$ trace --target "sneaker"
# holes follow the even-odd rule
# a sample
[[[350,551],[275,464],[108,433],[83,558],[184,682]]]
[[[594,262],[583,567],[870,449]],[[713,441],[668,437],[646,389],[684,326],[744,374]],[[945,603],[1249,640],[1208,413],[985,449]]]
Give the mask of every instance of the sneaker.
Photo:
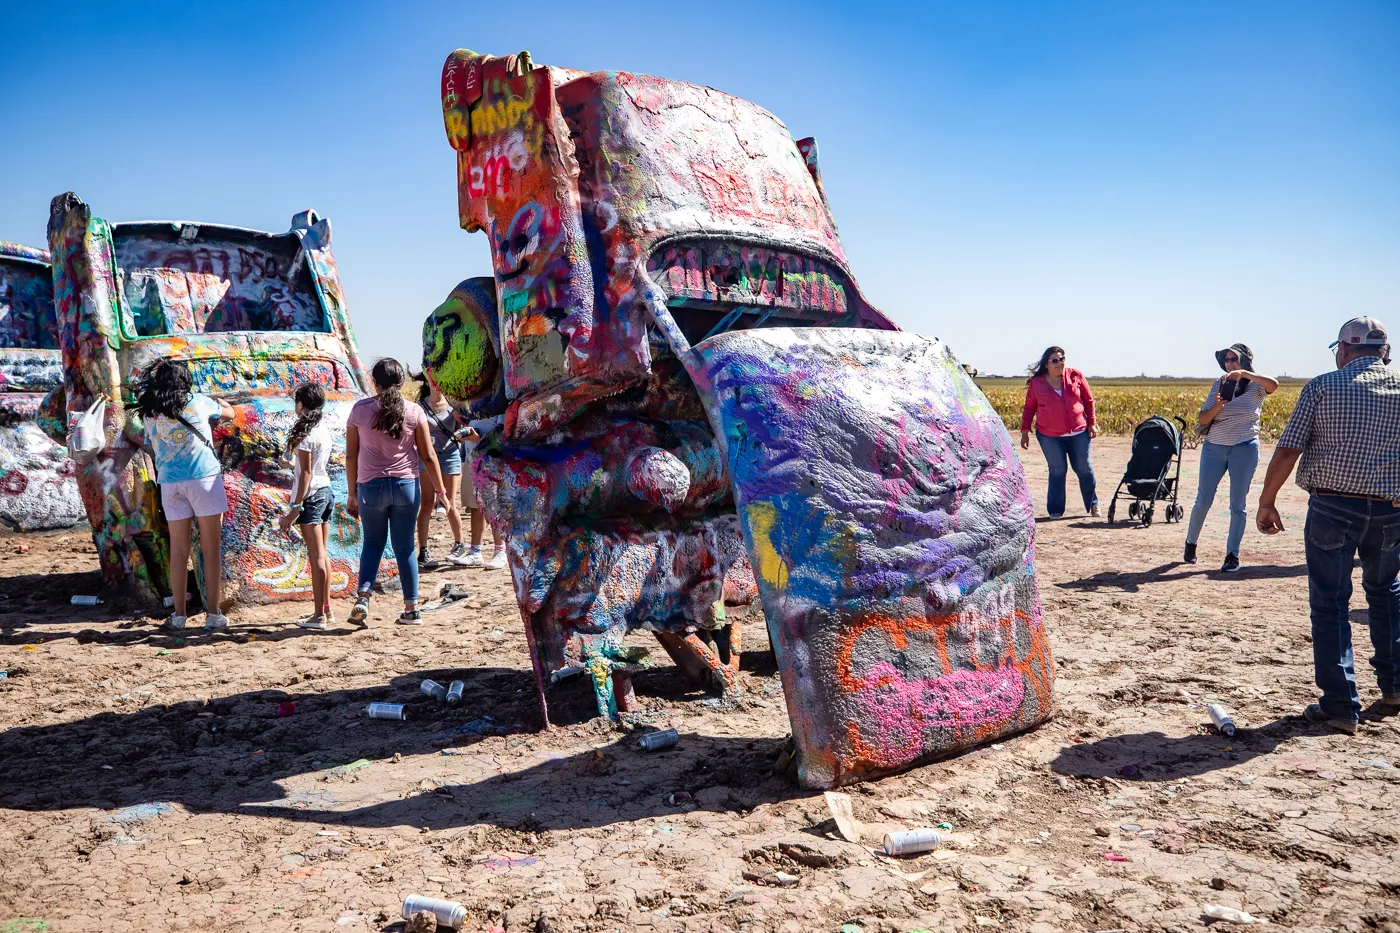
[[[185,629],[187,620],[187,616],[177,615],[172,615],[164,624],[166,628],[176,631],[181,631]]]
[[[485,562],[481,546],[474,546],[467,551],[461,564],[461,566],[472,568],[480,568],[484,567]]]
[[[1304,718],[1310,723],[1316,725],[1325,725],[1354,736],[1357,731],[1357,724],[1353,721],[1331,718],[1322,708],[1319,704],[1309,704],[1303,711]]]
[[[456,542],[445,559],[456,566],[471,566],[468,559],[468,552],[465,545],[460,542]],[[479,553],[478,555],[477,565],[480,565]]]
[[[1231,573],[1240,571],[1240,564],[1238,556],[1228,552],[1220,569],[1223,573]]]
[[[494,553],[491,559],[484,564],[484,569],[491,570],[499,570],[507,567],[506,555],[504,550],[498,548]]]
[[[336,621],[333,613],[328,606],[321,614],[327,626],[335,626]]]
[[[370,604],[370,594],[367,592],[359,593],[349,616],[349,622],[362,627],[367,625],[367,616]]]
[[[420,568],[428,567],[434,563],[430,551],[426,546],[419,550],[417,558],[417,562]]]
[[[1185,544],[1183,559],[1183,563],[1190,564],[1197,564],[1197,545],[1189,542]]]
[[[217,613],[207,613],[204,626],[205,630],[209,631],[225,629],[229,626],[229,622],[225,615]]]
[[[1088,513],[1090,517],[1098,518],[1102,516],[1101,515],[1100,508],[1098,504],[1094,504],[1090,509]]]
[[[422,625],[423,623],[421,611],[417,609],[412,610],[404,610],[395,622],[401,625]]]
[[[316,631],[323,631],[326,627],[326,621],[324,616],[319,614],[315,614],[297,620],[296,624],[299,628]]]

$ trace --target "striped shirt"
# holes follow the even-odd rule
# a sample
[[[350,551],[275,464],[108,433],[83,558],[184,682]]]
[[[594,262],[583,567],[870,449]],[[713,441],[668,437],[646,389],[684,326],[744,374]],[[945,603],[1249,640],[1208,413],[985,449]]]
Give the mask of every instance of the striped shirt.
[[[1342,368],[1313,378],[1304,387],[1289,422],[1277,445],[1300,450],[1296,483],[1309,491],[1325,490],[1400,500],[1400,373],[1375,356],[1355,359]]]
[[[1251,381],[1242,392],[1238,392],[1216,415],[1209,425],[1206,441],[1217,445],[1230,446],[1257,439],[1264,400],[1268,393],[1256,382]],[[1225,381],[1223,376],[1214,382],[1200,410],[1204,413],[1213,407]]]

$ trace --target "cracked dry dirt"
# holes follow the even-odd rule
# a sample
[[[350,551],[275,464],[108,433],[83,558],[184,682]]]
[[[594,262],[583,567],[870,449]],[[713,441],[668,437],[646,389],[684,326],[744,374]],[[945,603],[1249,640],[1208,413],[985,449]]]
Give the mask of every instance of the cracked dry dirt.
[[[463,569],[427,578],[465,583],[474,598],[430,614],[422,629],[392,625],[392,599],[379,600],[370,629],[306,633],[284,624],[292,606],[240,613],[228,635],[174,637],[116,607],[70,608],[67,597],[97,591],[87,535],[0,536],[0,669],[0,869],[0,931],[39,929],[5,922],[29,917],[54,930],[396,930],[400,900],[410,892],[449,897],[468,906],[467,931],[797,931],[1028,930],[1196,930],[1206,903],[1240,907],[1291,930],[1400,930],[1398,725],[1370,718],[1354,739],[1307,727],[1296,713],[1313,696],[1301,532],[1304,497],[1291,486],[1282,505],[1289,532],[1271,540],[1250,531],[1239,576],[1216,574],[1224,535],[1223,493],[1203,539],[1201,565],[1179,566],[1182,526],[1111,527],[1077,517],[1038,526],[1039,574],[1059,672],[1059,718],[1039,731],[849,790],[870,844],[838,841],[821,798],[769,774],[789,725],[760,623],[747,628],[742,684],[746,699],[731,710],[686,687],[669,664],[636,679],[649,721],[681,730],[679,747],[647,755],[631,737],[592,720],[592,697],[579,679],[551,688],[557,727],[538,735],[525,643],[505,574]],[[883,830],[951,822],[953,842],[934,854],[893,862],[873,852]],[[1106,499],[1128,456],[1126,438],[1099,441],[1094,456]],[[466,702],[456,711],[432,703],[416,689],[421,678],[466,681]],[[1232,740],[1207,732],[1206,703],[1229,704],[1243,730]],[[411,722],[369,721],[360,715],[373,699],[410,703]],[[1026,455],[1038,503],[1043,503],[1043,461]],[[1368,704],[1377,694],[1363,659],[1360,680]],[[767,886],[775,869],[798,878],[788,887]],[[1188,452],[1185,488],[1194,489],[1195,452]],[[276,717],[284,700],[296,702],[294,716]]]

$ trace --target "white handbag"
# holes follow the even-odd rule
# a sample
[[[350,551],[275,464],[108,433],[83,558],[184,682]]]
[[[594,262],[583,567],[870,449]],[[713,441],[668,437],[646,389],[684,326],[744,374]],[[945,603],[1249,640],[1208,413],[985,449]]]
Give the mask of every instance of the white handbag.
[[[75,421],[69,433],[68,444],[69,455],[78,463],[87,463],[94,459],[106,447],[105,423],[106,399],[100,398],[88,407]]]

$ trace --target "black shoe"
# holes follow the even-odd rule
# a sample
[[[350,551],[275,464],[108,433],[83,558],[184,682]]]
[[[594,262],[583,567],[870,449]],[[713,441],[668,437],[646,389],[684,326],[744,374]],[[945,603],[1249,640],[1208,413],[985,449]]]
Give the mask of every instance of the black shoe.
[[[428,567],[434,563],[428,548],[425,547],[420,549],[417,558],[417,563],[420,568]]]
[[[1183,562],[1187,564],[1197,564],[1197,546],[1193,543],[1186,543],[1184,549]]]
[[[1240,568],[1240,564],[1238,556],[1232,553],[1227,553],[1221,568],[1221,572],[1228,573],[1238,572]]]

